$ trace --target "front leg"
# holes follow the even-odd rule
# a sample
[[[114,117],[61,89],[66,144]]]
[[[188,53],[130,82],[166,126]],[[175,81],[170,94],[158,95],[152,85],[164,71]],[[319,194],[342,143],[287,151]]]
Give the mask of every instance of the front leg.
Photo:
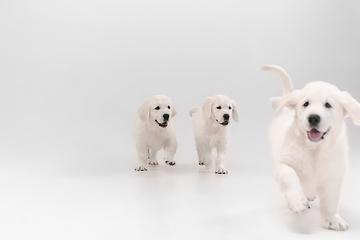
[[[222,144],[217,147],[216,170],[215,171],[216,174],[227,174],[228,172],[225,167],[225,161],[227,154],[228,148],[228,144]]]
[[[158,165],[157,158],[156,158],[158,150],[151,149],[150,155],[149,158],[148,165],[152,165],[153,166]]]
[[[146,145],[141,144],[137,144],[136,147],[138,155],[138,165],[135,169],[135,171],[147,171],[146,164],[147,166],[147,161],[149,157],[149,150]]]
[[[174,160],[174,156],[176,152],[177,148],[177,143],[176,139],[172,139],[167,142],[164,147],[164,159],[166,164],[170,166],[173,166],[177,163]]]
[[[330,179],[325,182],[319,189],[320,209],[322,221],[322,226],[327,229],[330,229],[338,231],[343,231],[348,229],[348,224],[339,216],[338,211],[338,205],[341,187],[342,183],[342,179],[336,178],[338,179]]]
[[[302,188],[299,177],[293,168],[287,165],[282,163],[278,163],[276,167],[276,179],[280,187],[280,188],[284,195],[290,209],[296,213],[301,213],[312,206],[311,204],[305,195]]]

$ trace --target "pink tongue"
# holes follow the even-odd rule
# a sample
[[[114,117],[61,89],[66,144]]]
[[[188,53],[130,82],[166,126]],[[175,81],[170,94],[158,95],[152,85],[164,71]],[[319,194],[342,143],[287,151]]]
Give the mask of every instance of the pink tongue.
[[[320,132],[315,129],[311,129],[311,131],[309,131],[308,135],[311,140],[314,141],[319,141],[323,135],[324,134]]]

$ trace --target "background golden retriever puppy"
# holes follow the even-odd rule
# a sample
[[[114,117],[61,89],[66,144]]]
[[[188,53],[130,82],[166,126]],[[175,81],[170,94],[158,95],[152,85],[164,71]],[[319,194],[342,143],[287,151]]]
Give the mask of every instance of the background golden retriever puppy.
[[[174,123],[172,119],[177,113],[176,107],[175,106],[170,98],[164,95],[155,95],[146,100],[138,110],[138,117],[135,126],[134,134],[139,161],[138,166],[134,169],[137,171],[147,171],[146,165],[158,165],[156,157],[158,151],[163,148],[164,150],[164,157],[165,163],[171,166],[175,165],[174,156],[177,149],[177,143],[175,135],[175,130]]]
[[[232,118],[236,123],[238,120],[238,113],[236,105],[234,101],[223,95],[216,95],[215,97],[207,97],[201,108],[195,108],[189,111],[190,116],[196,113],[193,120],[194,132],[196,145],[199,161],[199,165],[205,165],[207,166],[211,165],[211,153],[213,148],[216,148],[218,154],[216,160],[216,168],[215,173],[220,174],[227,174],[228,172],[225,167],[225,160],[227,153],[229,142],[229,125]]]

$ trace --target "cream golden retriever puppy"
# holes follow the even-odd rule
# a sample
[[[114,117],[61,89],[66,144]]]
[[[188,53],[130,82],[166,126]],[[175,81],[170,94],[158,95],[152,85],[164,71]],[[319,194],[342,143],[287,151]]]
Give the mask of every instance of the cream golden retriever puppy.
[[[177,113],[176,108],[170,98],[164,95],[155,95],[146,100],[138,110],[138,116],[136,121],[134,134],[139,161],[138,166],[134,169],[137,171],[147,171],[147,165],[158,165],[156,157],[158,151],[163,148],[164,150],[164,157],[165,163],[171,166],[175,165],[174,156],[177,149],[177,143],[175,135],[175,130],[174,123],[172,119]]]
[[[227,174],[228,172],[225,167],[225,160],[227,153],[229,142],[229,125],[232,118],[236,123],[238,120],[238,113],[236,105],[234,101],[223,95],[217,95],[215,96],[206,98],[201,108],[195,108],[189,111],[190,116],[196,113],[193,120],[195,140],[199,161],[199,165],[204,165],[208,166],[211,165],[211,153],[213,148],[217,149],[216,167],[215,174]]]
[[[272,71],[280,77],[283,89],[283,96],[271,99],[272,108],[279,110],[284,108],[279,116],[274,119],[270,127],[270,139],[272,147],[273,157],[276,163],[276,178],[290,209],[296,213],[300,213],[311,207],[311,201],[318,197],[320,201],[320,210],[323,228],[338,230],[346,230],[349,225],[339,216],[338,204],[342,182],[347,166],[347,156],[348,146],[346,136],[346,126],[344,120],[345,116],[350,116],[355,125],[360,125],[360,104],[346,92],[341,92],[336,86],[323,82],[310,82],[301,90],[293,90],[290,78],[282,68],[274,65],[267,65],[260,68],[261,70]]]

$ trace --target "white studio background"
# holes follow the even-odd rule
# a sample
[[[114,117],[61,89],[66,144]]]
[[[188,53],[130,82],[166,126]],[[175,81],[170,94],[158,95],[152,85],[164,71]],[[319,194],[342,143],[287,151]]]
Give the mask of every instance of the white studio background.
[[[40,239],[57,236],[80,239],[91,239],[92,218],[86,207],[81,212],[78,207],[89,197],[108,194],[107,190],[115,193],[111,205],[121,213],[123,207],[132,209],[131,202],[121,202],[123,195],[132,195],[131,187],[124,188],[120,186],[135,184],[144,179],[133,171],[137,158],[132,135],[132,129],[138,108],[145,99],[155,94],[165,94],[172,98],[179,111],[175,118],[179,148],[175,157],[178,171],[159,166],[157,181],[161,178],[161,170],[169,178],[167,171],[176,171],[177,177],[188,176],[191,180],[199,171],[192,131],[192,122],[187,112],[192,108],[200,106],[207,96],[223,94],[235,100],[239,109],[240,121],[231,125],[231,141],[228,159],[230,177],[241,173],[270,176],[265,181],[274,181],[267,132],[271,119],[277,114],[270,109],[269,98],[281,95],[280,80],[272,73],[256,71],[263,64],[275,64],[283,67],[292,78],[295,88],[302,88],[307,82],[319,80],[330,82],[347,91],[360,101],[360,1],[284,1],[121,1],[109,0],[35,1],[1,0],[0,5],[0,146],[0,191],[5,196],[1,202],[0,223],[2,231],[15,239]],[[358,181],[345,187],[351,201],[360,200],[360,195],[355,188],[360,182],[355,175],[360,169],[360,129],[348,119],[351,178]],[[132,237],[122,233],[135,232],[136,220],[127,225],[125,220],[132,217],[122,215],[114,221],[111,230],[99,227],[97,233],[108,232],[107,239],[122,235],[126,240]],[[85,222],[88,229],[64,225],[60,219],[69,219],[66,213]],[[360,230],[360,218],[352,222],[350,230],[342,238],[353,236]],[[41,218],[36,216],[39,205],[26,203],[39,200],[41,204],[55,211],[52,215],[42,208]],[[155,193],[147,192],[143,197],[157,201]],[[89,205],[103,204],[107,201],[105,197]],[[82,189],[86,189],[85,198],[75,194]],[[279,206],[286,206],[279,192],[275,192],[280,199]],[[176,239],[169,232],[159,238]],[[107,213],[112,211],[111,207],[100,210]],[[325,231],[316,233],[336,237]],[[44,230],[52,224],[52,233]],[[234,195],[238,200],[240,206],[242,196]],[[60,225],[66,229],[59,235]],[[52,222],[54,214],[60,217]],[[350,219],[352,209],[347,209]],[[122,231],[118,224],[127,229]],[[353,214],[360,212],[358,207]]]

